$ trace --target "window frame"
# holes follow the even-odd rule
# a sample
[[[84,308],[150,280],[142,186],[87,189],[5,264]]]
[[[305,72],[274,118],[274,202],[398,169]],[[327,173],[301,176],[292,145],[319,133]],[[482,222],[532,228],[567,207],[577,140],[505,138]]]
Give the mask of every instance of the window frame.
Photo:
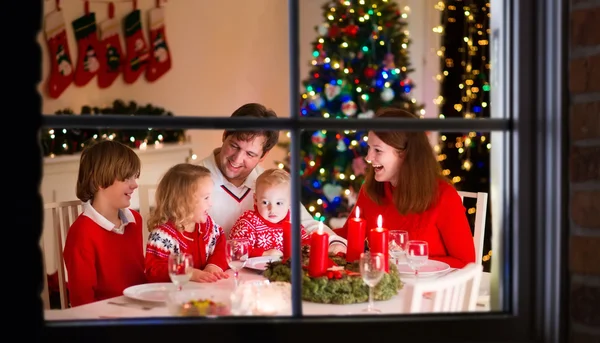
[[[293,305],[294,316],[279,318],[246,317],[232,318],[159,318],[50,322],[45,322],[44,338],[121,341],[136,339],[173,339],[176,335],[190,337],[218,337],[222,340],[265,339],[265,331],[275,337],[308,337],[308,331],[314,340],[317,332],[323,340],[372,340],[399,333],[413,341],[425,342],[434,341],[530,341],[559,342],[565,340],[566,316],[565,296],[567,231],[565,195],[566,177],[564,140],[566,92],[565,44],[567,1],[544,1],[494,0],[503,11],[501,42],[504,73],[501,102],[493,105],[506,110],[506,118],[470,119],[377,120],[345,121],[298,117],[299,71],[299,0],[288,0],[290,55],[290,88],[290,118],[267,120],[242,118],[178,117],[159,118],[155,117],[91,116],[72,118],[44,114],[38,127],[132,127],[157,127],[207,129],[264,128],[290,130],[291,136],[292,197],[300,199],[298,176],[300,152],[299,135],[302,129],[364,129],[465,131],[477,128],[495,133],[504,144],[505,162],[502,173],[507,189],[500,205],[503,210],[502,246],[494,249],[494,258],[497,268],[502,268],[501,302],[505,311],[496,313],[476,313],[346,317],[300,317],[300,259],[293,259],[292,269]],[[293,240],[300,242],[299,206],[293,206],[291,212],[293,227]],[[300,256],[300,244],[294,244],[292,254]]]

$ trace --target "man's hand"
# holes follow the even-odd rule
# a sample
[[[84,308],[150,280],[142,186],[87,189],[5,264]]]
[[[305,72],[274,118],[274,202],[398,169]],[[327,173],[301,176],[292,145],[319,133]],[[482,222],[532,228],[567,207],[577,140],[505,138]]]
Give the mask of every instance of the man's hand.
[[[329,247],[329,252],[335,255],[341,252],[345,254],[347,250],[347,248],[344,244],[340,243],[332,243]]]

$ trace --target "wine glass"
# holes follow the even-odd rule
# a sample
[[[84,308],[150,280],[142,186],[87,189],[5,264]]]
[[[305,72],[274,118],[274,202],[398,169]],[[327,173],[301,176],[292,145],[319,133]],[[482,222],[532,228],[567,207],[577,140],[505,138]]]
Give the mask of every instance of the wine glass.
[[[226,256],[229,267],[234,271],[234,283],[236,289],[239,282],[239,272],[245,265],[249,255],[250,243],[248,239],[238,238],[240,239],[230,239],[226,241]]]
[[[408,240],[408,232],[401,230],[393,230],[389,232],[389,254],[394,258],[396,266],[397,266],[399,262],[399,258],[405,254],[406,244]]]
[[[380,282],[384,274],[384,255],[381,253],[376,253],[366,252],[361,254],[359,262],[360,272],[363,280],[369,287],[369,300],[367,309],[363,310],[363,312],[374,313],[378,313],[382,312],[374,307],[373,291],[375,286]]]
[[[168,258],[168,270],[171,281],[177,286],[178,291],[182,290],[184,284],[186,284],[191,278],[193,270],[193,259],[191,254],[185,253],[171,253]]]
[[[428,243],[426,241],[418,240],[408,240],[406,248],[406,256],[408,264],[411,269],[415,271],[415,278],[418,278],[419,269],[427,263],[429,255]]]

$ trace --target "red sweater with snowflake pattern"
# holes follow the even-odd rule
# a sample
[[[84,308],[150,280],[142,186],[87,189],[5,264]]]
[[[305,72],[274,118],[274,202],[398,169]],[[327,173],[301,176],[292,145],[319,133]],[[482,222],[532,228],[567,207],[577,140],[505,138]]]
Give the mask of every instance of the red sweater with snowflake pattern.
[[[428,242],[430,259],[444,262],[455,268],[461,268],[470,262],[475,262],[475,254],[474,241],[466,215],[465,208],[459,195],[455,188],[442,179],[438,181],[438,201],[423,213],[403,215],[398,212],[392,201],[393,188],[389,182],[385,182],[385,197],[381,206],[370,200],[362,186],[359,192],[357,202],[348,218],[355,217],[356,206],[360,207],[360,216],[366,220],[367,231],[377,227],[377,218],[381,213],[383,222],[382,226],[390,230],[408,230],[409,240],[423,240]],[[344,224],[343,231],[347,230],[348,221]]]

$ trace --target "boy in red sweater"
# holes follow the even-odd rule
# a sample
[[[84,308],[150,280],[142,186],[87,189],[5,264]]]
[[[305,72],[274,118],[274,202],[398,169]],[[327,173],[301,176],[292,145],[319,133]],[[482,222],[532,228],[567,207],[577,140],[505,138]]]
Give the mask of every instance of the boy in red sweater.
[[[203,282],[212,282],[230,277],[224,272],[228,267],[225,252],[226,239],[221,227],[213,222],[207,211],[212,207],[211,195],[213,188],[213,183],[209,169],[202,166],[185,163],[181,163],[170,168],[160,180],[155,194],[156,200],[156,207],[152,212],[147,224],[150,233],[146,248],[146,276],[150,282],[170,282],[168,270],[168,256],[173,253],[190,253],[193,258],[193,273],[190,281]]]
[[[238,219],[232,228],[230,234],[230,238],[245,238],[249,240],[251,248],[250,257],[273,255],[282,255],[283,247],[283,232],[282,223],[290,220],[290,175],[286,171],[276,168],[266,170],[256,179],[254,199],[254,210],[245,211]],[[301,227],[302,240],[308,239],[308,233]]]
[[[73,307],[121,295],[125,288],[146,282],[144,271],[144,260],[142,244],[142,220],[139,212],[129,209],[132,192],[138,187],[136,180],[139,176],[141,165],[140,159],[132,149],[118,142],[106,140],[88,146],[81,154],[76,190],[77,197],[84,203],[82,212],[68,230],[63,255],[67,271],[70,303]]]

